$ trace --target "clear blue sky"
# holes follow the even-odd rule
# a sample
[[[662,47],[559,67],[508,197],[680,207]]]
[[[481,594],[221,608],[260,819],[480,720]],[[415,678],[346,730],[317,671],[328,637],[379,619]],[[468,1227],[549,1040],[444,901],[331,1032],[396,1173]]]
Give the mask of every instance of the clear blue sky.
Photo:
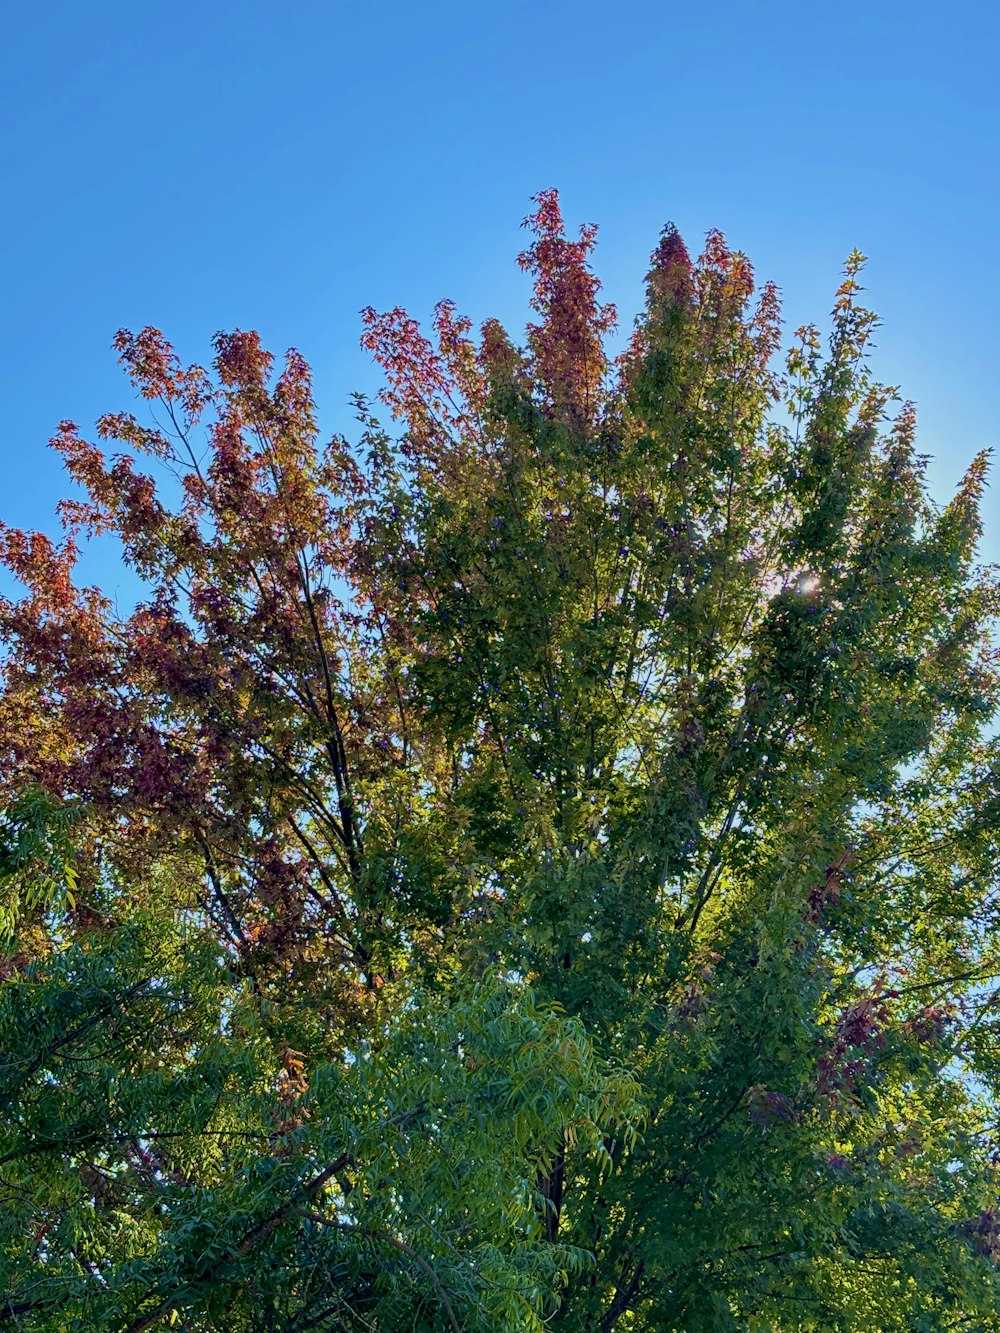
[[[349,427],[348,393],[377,386],[358,341],[360,307],[402,304],[421,317],[444,295],[476,318],[495,313],[516,327],[525,319],[526,282],[513,263],[532,193],[556,185],[569,221],[600,223],[599,272],[627,322],[638,305],[647,256],[664,221],[673,218],[693,245],[714,225],[784,289],[789,326],[827,315],[843,257],[855,245],[869,254],[868,295],[885,320],[874,367],[919,404],[921,448],[935,455],[934,490],[942,499],[976,449],[1000,442],[998,207],[1000,200],[1000,20],[992,3],[878,0],[691,4],[551,0],[391,3],[150,0],[34,3],[8,13],[0,62],[5,202],[0,222],[7,261],[0,361],[4,410],[2,516],[21,525],[47,526],[62,483],[46,441],[62,416],[89,428],[99,412],[131,403],[109,345],[117,327],[161,326],[187,359],[207,359],[209,338],[219,327],[257,327],[275,351],[296,344],[314,364],[325,427]],[[1000,479],[988,501],[986,552],[1000,558]]]

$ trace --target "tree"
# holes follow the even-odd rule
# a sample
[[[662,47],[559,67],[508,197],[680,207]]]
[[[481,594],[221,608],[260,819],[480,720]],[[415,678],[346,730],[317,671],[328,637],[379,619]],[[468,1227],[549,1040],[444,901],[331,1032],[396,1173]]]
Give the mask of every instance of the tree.
[[[117,350],[153,417],[104,416],[97,434],[128,449],[110,459],[65,422],[54,442],[84,498],[63,502],[64,543],[4,529],[1,555],[27,595],[3,603],[9,973],[0,993],[0,1032],[35,1032],[4,1069],[7,1317],[25,1329],[87,1328],[562,1328],[573,1330],[991,1329],[1000,1311],[994,1112],[996,1085],[997,666],[990,640],[998,583],[974,562],[987,457],[977,456],[951,504],[933,505],[914,443],[915,417],[867,369],[875,317],[860,303],[862,255],[849,258],[825,351],[814,327],[799,329],[782,368],[778,295],[713,231],[696,263],[670,227],[652,256],[645,309],[616,360],[606,350],[615,319],[589,266],[595,229],[567,238],[555,193],[544,192],[528,222],[534,318],[520,347],[492,320],[478,334],[444,302],[429,339],[403,310],[364,312],[364,342],[384,370],[395,435],[358,399],[359,441],[319,444],[306,364],[292,351],[277,377],[255,334],[218,335],[213,375],[181,363],[157,330],[118,334]],[[78,540],[111,531],[150,592],[130,617],[72,579]],[[60,879],[68,810],[73,812],[70,895]]]

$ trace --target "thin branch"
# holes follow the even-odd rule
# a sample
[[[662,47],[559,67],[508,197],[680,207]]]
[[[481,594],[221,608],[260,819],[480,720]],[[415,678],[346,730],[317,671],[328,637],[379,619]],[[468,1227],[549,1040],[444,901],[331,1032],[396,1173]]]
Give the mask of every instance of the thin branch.
[[[463,1333],[446,1290],[431,1265],[410,1245],[387,1232],[371,1228],[340,1222],[317,1213],[308,1212],[303,1215],[317,1224],[337,1230],[356,1233],[392,1246],[408,1256],[427,1274],[447,1314],[454,1333]]]

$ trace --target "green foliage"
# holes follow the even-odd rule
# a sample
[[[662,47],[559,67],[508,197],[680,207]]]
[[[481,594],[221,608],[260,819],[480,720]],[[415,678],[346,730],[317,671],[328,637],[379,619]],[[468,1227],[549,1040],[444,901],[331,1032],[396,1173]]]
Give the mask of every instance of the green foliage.
[[[608,1134],[633,1143],[637,1090],[631,1079],[597,1061],[580,1022],[538,1005],[526,985],[497,980],[432,996],[415,989],[380,1037],[345,1060],[316,1064],[305,1077],[303,1055],[276,1039],[245,986],[235,982],[218,950],[195,934],[167,934],[165,921],[136,916],[106,940],[85,939],[26,971],[0,991],[0,1104],[4,1108],[0,1148],[5,1206],[0,1222],[0,1252],[5,1326],[45,1330],[223,1326],[230,1329],[448,1327],[461,1310],[461,1327],[539,1329],[547,1291],[584,1267],[587,1256],[568,1244],[544,1245],[534,1200],[537,1179],[567,1135],[600,1161]]]
[[[74,890],[77,882],[71,834],[76,815],[73,808],[56,800],[42,788],[33,788],[26,791],[0,814],[0,948],[13,939],[22,912],[38,908],[75,907]]]

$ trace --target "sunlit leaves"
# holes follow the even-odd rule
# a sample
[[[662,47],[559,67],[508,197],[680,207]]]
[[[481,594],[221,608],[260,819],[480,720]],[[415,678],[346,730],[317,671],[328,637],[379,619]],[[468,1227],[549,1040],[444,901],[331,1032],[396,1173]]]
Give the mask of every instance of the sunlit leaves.
[[[975,565],[988,460],[978,454],[949,505],[929,498],[913,409],[874,379],[868,360],[877,319],[862,302],[862,255],[849,255],[826,333],[805,325],[781,362],[778,291],[714,230],[696,261],[670,226],[651,255],[644,308],[620,356],[592,262],[595,228],[567,235],[555,192],[537,195],[522,256],[533,314],[521,341],[490,319],[479,330],[443,301],[426,330],[403,308],[364,311],[362,341],[386,374],[387,426],[357,398],[358,441],[319,438],[308,367],[296,351],[279,368],[253,332],[218,334],[212,371],[184,364],[157,329],[118,334],[116,349],[150,415],[107,414],[92,445],[67,421],[53,441],[84,498],[64,502],[65,543],[5,529],[0,554],[26,593],[1,602],[7,938],[0,1036],[35,1026],[9,1064],[9,1317],[40,1333],[80,1327],[548,1329],[651,1332],[993,1329],[1000,1306],[996,1177],[998,756],[995,573]],[[131,615],[72,580],[79,539],[113,533],[149,590]]]

